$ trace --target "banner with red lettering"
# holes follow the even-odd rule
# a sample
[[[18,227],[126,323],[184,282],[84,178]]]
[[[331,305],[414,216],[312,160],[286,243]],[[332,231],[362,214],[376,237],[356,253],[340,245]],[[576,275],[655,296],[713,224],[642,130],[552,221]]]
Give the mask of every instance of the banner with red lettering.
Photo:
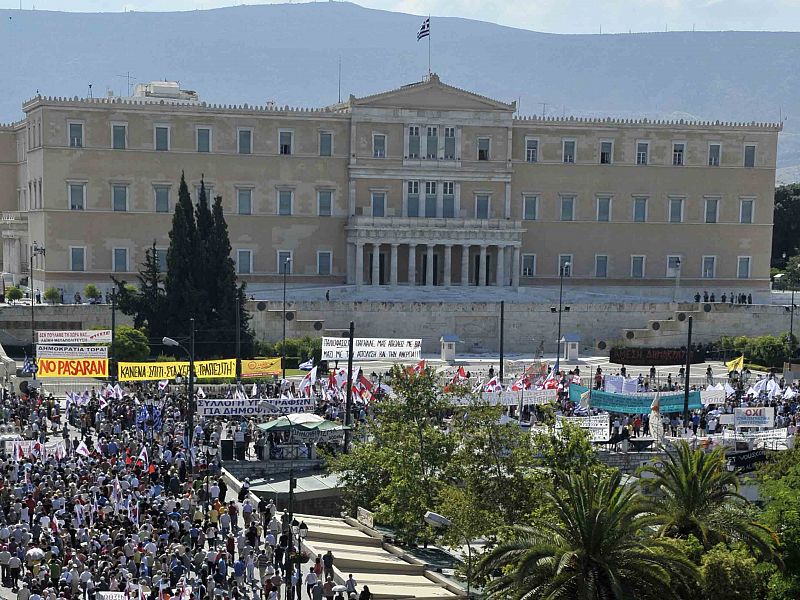
[[[37,361],[37,376],[40,378],[108,378],[108,359],[104,358],[39,358]]]

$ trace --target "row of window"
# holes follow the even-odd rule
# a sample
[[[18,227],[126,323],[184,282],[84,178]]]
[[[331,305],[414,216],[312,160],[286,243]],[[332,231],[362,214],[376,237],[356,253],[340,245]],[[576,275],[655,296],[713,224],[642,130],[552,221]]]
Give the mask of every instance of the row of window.
[[[646,197],[634,197],[631,204],[630,221],[643,223],[648,221],[648,208],[650,199]],[[594,212],[594,220],[601,222],[612,222],[612,207],[613,199],[609,196],[597,196],[596,201],[596,208]],[[684,222],[684,217],[686,198],[672,197],[668,199],[668,206],[667,221],[673,223],[679,223]],[[577,221],[576,208],[577,201],[575,196],[565,196],[560,196],[559,217],[561,221]],[[719,223],[719,212],[722,201],[720,197],[706,197],[704,206],[703,223]],[[523,200],[523,220],[537,220],[539,216],[539,197],[535,195],[524,195]],[[755,200],[750,198],[740,198],[739,203],[739,223],[749,224],[753,223]]]
[[[420,181],[408,181],[406,185],[405,217],[454,218],[457,212],[456,188],[453,181],[426,181],[421,190]],[[111,207],[113,211],[124,212],[129,210],[129,186],[125,184],[111,184]],[[69,182],[68,188],[70,210],[86,210],[86,182]],[[167,185],[153,185],[154,212],[167,213],[171,212],[171,187]],[[236,213],[243,215],[253,214],[253,187],[236,187]],[[559,220],[564,221],[577,221],[577,197],[563,194],[559,199]],[[294,214],[294,191],[290,189],[277,189],[277,215],[290,216]],[[599,222],[612,222],[612,196],[597,196],[594,219]],[[536,195],[523,195],[522,218],[526,220],[538,220],[540,216],[540,198]],[[648,208],[650,199],[646,197],[633,197],[630,217],[632,222],[648,222]],[[321,189],[317,191],[317,216],[331,216],[333,208],[333,190]],[[387,217],[387,193],[383,191],[372,191],[370,214],[375,217]],[[673,197],[668,199],[668,222],[679,223],[684,221],[685,198]],[[715,223],[719,221],[721,197],[705,197],[704,223]],[[490,219],[490,194],[477,193],[475,197],[474,219]],[[741,198],[739,208],[739,223],[753,223],[755,201],[750,198]],[[207,186],[206,191],[209,198],[213,197],[213,186]],[[198,185],[195,190],[196,198],[199,193]]]
[[[237,274],[244,275],[253,274],[253,249],[237,249],[234,254]],[[128,248],[113,248],[112,253],[112,272],[130,272],[129,253]],[[86,270],[86,247],[69,247],[70,271],[82,272]],[[316,274],[322,276],[332,275],[333,253],[329,250],[317,251],[316,263]],[[633,279],[646,277],[647,261],[646,255],[631,255],[630,260],[630,269],[627,275]],[[521,258],[521,277],[532,278],[537,276],[537,258],[535,254],[523,254]],[[279,273],[293,274],[293,252],[288,250],[278,250],[276,256]],[[717,256],[703,256],[701,262],[701,278],[712,279],[717,276]],[[594,278],[606,278],[610,276],[609,259],[608,255],[595,255],[594,268]],[[668,278],[677,278],[681,273],[681,256],[671,255],[666,257],[666,268],[664,276]],[[558,256],[558,269],[556,274],[561,274],[565,277],[572,277],[574,268],[573,255],[566,254]],[[748,256],[738,256],[737,261],[737,278],[746,280],[750,277],[752,258]],[[167,272],[166,248],[157,248],[157,255],[160,271]]]
[[[169,151],[171,147],[171,125],[167,124],[154,125],[153,136],[153,148],[158,151]],[[211,153],[213,146],[213,131],[211,127],[198,125],[195,129],[195,145],[196,151],[202,153]],[[128,124],[120,122],[111,124],[111,149],[124,150],[128,148]],[[253,154],[253,128],[239,127],[237,131],[237,144],[236,149],[239,154]],[[294,131],[282,128],[278,133],[278,141],[279,155],[291,155],[295,153],[294,142]],[[84,124],[79,122],[70,122],[68,126],[70,147],[77,148],[84,148]],[[318,140],[319,144],[318,149],[320,156],[333,156],[333,132],[320,131]]]
[[[614,140],[600,140],[598,150],[599,164],[614,164]],[[676,166],[683,166],[686,162],[687,141],[672,141],[671,165]],[[562,143],[561,156],[564,163],[576,163],[577,139],[563,138]],[[636,140],[636,165],[651,165],[650,148],[650,142],[646,140]],[[539,162],[539,138],[525,137],[525,160],[529,163]],[[720,166],[722,153],[722,142],[709,142],[707,146],[707,166]],[[744,167],[755,167],[757,144],[745,143],[742,148],[742,163]]]
[[[442,137],[438,126],[409,125],[404,140],[404,156],[409,159],[450,160],[460,160],[459,143],[460,131],[453,127],[442,127]],[[153,146],[156,151],[169,151],[171,147],[171,126],[167,124],[154,125]],[[213,129],[208,126],[196,126],[195,131],[196,152],[211,153],[213,146]],[[123,150],[128,148],[128,123],[111,123],[111,148]],[[237,129],[237,144],[236,149],[239,154],[251,154],[253,150],[253,128],[242,127]],[[278,148],[281,155],[294,155],[294,131],[282,128],[278,133]],[[68,122],[69,146],[81,149],[84,145],[84,124],[80,122]],[[576,163],[578,140],[573,138],[563,138],[561,144],[562,163]],[[491,136],[478,136],[476,140],[476,161],[488,161],[492,159]],[[386,159],[388,138],[386,133],[372,133],[372,157]],[[525,162],[535,163],[540,161],[540,142],[538,138],[525,136]],[[598,155],[600,164],[614,164],[614,139],[599,141]],[[321,131],[318,135],[318,152],[320,156],[333,156],[333,132]],[[684,166],[686,159],[687,141],[672,141],[671,165]],[[636,165],[650,165],[650,142],[646,140],[636,140]],[[721,164],[722,142],[708,142],[707,147],[707,166],[717,166]],[[742,163],[744,167],[755,167],[757,144],[745,143],[742,149]]]
[[[247,249],[237,249],[235,253],[235,261],[237,273],[243,275],[253,273],[253,250]],[[87,270],[86,257],[86,248],[81,246],[71,246],[69,250],[69,265],[71,271],[82,272]],[[130,271],[129,254],[128,248],[113,248],[112,253],[112,272],[125,273]],[[317,274],[323,276],[331,275],[333,267],[333,252],[328,250],[317,251]],[[278,273],[292,274],[292,251],[284,250],[278,250],[277,255]],[[167,268],[167,248],[156,248],[156,254],[160,271],[165,274]]]
[[[87,182],[68,182],[69,210],[86,210]],[[154,184],[153,190],[154,212],[167,213],[172,211],[171,186]],[[111,184],[111,210],[118,212],[125,212],[129,210],[129,186],[125,184]],[[253,197],[254,187],[235,187],[236,205],[236,213],[243,215],[253,214]],[[290,189],[277,189],[277,214],[283,216],[290,216],[294,214],[294,191]],[[333,208],[333,190],[320,188],[317,192],[317,216],[331,216]],[[214,186],[206,186],[206,194],[209,199],[214,197]],[[196,186],[194,198],[198,198],[200,193],[200,186]]]
[[[647,255],[630,255],[630,270],[624,275],[634,279],[646,277],[647,261]],[[523,254],[521,258],[521,277],[526,278],[534,278],[537,274],[537,258],[535,254]],[[702,278],[711,279],[717,277],[718,260],[716,256],[703,256],[700,265]],[[597,278],[606,278],[611,276],[609,259],[608,255],[595,255],[593,276]],[[574,268],[573,255],[569,254],[559,255],[555,274],[567,277],[572,277]],[[664,277],[671,278],[678,278],[681,273],[681,257],[677,255],[668,255],[666,259]],[[737,261],[737,279],[750,279],[752,256],[738,256]],[[623,275],[616,273],[618,277]]]

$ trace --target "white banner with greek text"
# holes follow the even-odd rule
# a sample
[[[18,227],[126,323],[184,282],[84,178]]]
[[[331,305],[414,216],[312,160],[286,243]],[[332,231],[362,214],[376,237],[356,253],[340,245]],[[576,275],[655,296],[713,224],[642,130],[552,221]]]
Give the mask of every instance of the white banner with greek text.
[[[419,360],[421,355],[421,339],[354,338],[353,349],[353,360]],[[349,338],[336,338],[322,337],[322,360],[347,360],[349,355]]]
[[[108,346],[89,346],[67,345],[59,345],[37,344],[36,349],[36,356],[42,358],[57,358],[61,357],[76,358],[108,358]]]

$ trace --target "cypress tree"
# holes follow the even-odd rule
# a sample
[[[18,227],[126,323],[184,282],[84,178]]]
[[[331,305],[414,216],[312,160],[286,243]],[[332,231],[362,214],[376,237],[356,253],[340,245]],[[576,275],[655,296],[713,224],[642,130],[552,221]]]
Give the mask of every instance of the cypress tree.
[[[196,257],[197,249],[197,231],[191,197],[182,172],[176,206],[169,235],[170,245],[167,254],[167,271],[165,282],[167,323],[171,337],[188,335],[190,317],[198,318],[195,275],[197,267]]]
[[[168,335],[164,312],[166,296],[163,287],[163,276],[160,270],[155,239],[152,246],[146,250],[144,262],[141,269],[137,275],[139,282],[138,307],[137,313],[140,318],[145,321],[148,329],[148,335],[153,338],[161,339],[164,335]]]
[[[219,277],[215,269],[216,263],[213,259],[209,244],[213,234],[213,221],[203,176],[201,176],[201,184],[195,208],[196,232],[196,247],[193,259],[194,281],[196,345],[199,353],[204,355],[211,350],[216,338],[214,319],[212,313],[217,304],[214,281]]]

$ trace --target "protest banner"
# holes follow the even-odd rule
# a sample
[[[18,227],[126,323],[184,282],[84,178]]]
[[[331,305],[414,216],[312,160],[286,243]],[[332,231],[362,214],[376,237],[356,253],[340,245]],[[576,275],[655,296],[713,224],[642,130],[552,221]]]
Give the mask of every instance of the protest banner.
[[[189,362],[146,362],[142,363],[120,362],[118,366],[118,381],[169,380],[173,379],[178,375],[187,378],[189,371]],[[228,378],[235,378],[236,372],[236,359],[221,359],[217,360],[194,361],[195,379]]]
[[[37,331],[37,342],[40,344],[80,344],[111,343],[112,331],[110,330],[76,330],[54,331]]]
[[[36,356],[42,358],[58,358],[62,357],[69,358],[108,358],[108,346],[101,345],[95,346],[67,345],[59,345],[37,344],[36,349]]]
[[[560,415],[556,415],[555,430],[558,435],[563,429],[565,423],[569,423],[577,426],[587,431],[590,436],[592,442],[607,442],[610,438],[610,416],[607,412],[606,414],[582,417],[565,417]]]
[[[770,428],[774,427],[774,407],[749,407],[745,408],[734,408],[734,424],[736,428],[745,427],[761,427]]]
[[[256,398],[251,399],[197,399],[197,415],[201,417],[234,416],[244,417],[257,416],[268,414],[262,407],[263,400]]]
[[[37,358],[37,376],[41,378],[75,378],[79,377],[102,378],[108,377],[108,359],[104,358]]]
[[[282,359],[280,358],[256,359],[252,359],[242,360],[241,365],[241,378],[247,378],[267,377],[269,376],[282,374]]]
[[[395,339],[373,338],[354,338],[353,349],[353,360],[419,360],[421,356],[421,339]],[[349,354],[348,350],[349,338],[335,338],[323,337],[322,344],[322,359],[331,361],[342,360],[347,360]]]
[[[590,402],[591,407],[616,413],[635,414],[649,413],[655,394],[651,393],[645,394],[615,394],[591,389]],[[660,413],[683,412],[684,393],[674,393],[672,394],[661,394],[659,397]],[[588,391],[587,387],[572,384],[569,389],[570,401],[580,404],[582,394]],[[697,409],[702,407],[700,392],[695,390],[689,393],[689,409]]]
[[[7,456],[15,456],[21,450],[25,457],[31,456],[34,445],[38,443],[36,440],[4,440],[4,448]],[[58,441],[45,442],[44,447],[44,452],[48,457],[60,453],[61,457],[67,455],[64,442],[60,440]]]
[[[642,366],[661,366],[682,365],[686,364],[686,349],[677,348],[621,347],[615,347],[610,350],[609,362],[618,364]],[[690,358],[692,364],[705,363],[705,352],[702,348],[691,349]]]
[[[295,398],[272,398],[261,401],[267,414],[289,414],[307,412],[313,412],[315,405],[315,400],[312,398],[297,397]]]

